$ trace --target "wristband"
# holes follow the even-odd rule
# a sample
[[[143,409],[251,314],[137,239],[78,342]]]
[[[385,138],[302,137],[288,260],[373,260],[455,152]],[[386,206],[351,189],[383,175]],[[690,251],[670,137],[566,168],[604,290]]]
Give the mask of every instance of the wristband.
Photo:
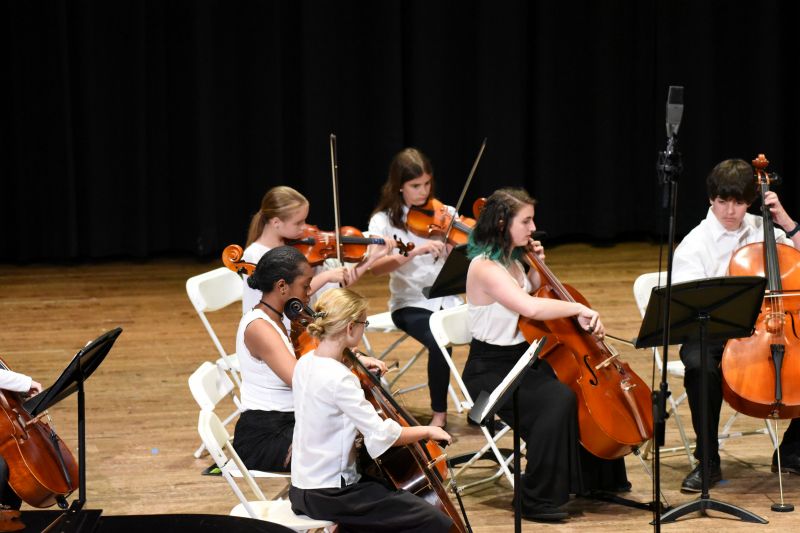
[[[800,223],[798,223],[793,229],[787,232],[786,233],[787,238],[791,238],[800,231]]]

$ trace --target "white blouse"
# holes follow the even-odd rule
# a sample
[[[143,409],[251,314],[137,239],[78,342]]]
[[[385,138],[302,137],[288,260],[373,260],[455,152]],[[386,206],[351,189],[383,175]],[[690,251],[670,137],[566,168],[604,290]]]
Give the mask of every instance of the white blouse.
[[[257,290],[250,287],[247,282],[248,276],[243,276],[243,293],[242,300],[243,314],[245,314],[258,304],[262,297],[262,291]],[[257,242],[253,242],[243,251],[242,259],[247,262],[257,265],[262,256],[271,249]]]
[[[427,254],[414,257],[409,261],[390,273],[390,286],[391,296],[389,302],[390,311],[408,307],[416,307],[435,311],[460,305],[463,301],[457,296],[449,296],[441,298],[427,299],[422,292],[423,288],[431,286],[438,275],[445,261],[442,257],[436,262],[431,254]],[[398,228],[392,225],[391,220],[386,212],[379,212],[372,216],[369,223],[369,230],[370,234],[384,235],[401,239],[406,243],[412,242],[418,246],[428,241],[404,229]],[[404,221],[408,211],[408,207],[403,207]],[[396,250],[392,253],[400,253]]]
[[[236,338],[236,351],[240,364],[242,381],[241,390],[241,403],[245,410],[257,410],[291,412],[293,408],[292,389],[263,361],[254,357],[247,348],[244,339],[244,333],[249,324],[256,320],[264,320],[278,332],[290,353],[294,353],[291,342],[277,324],[263,311],[259,309],[253,309],[244,315],[241,319]]]
[[[358,431],[363,435],[366,448],[371,457],[378,457],[391,447],[401,434],[401,426],[395,421],[381,418],[366,399],[357,377],[343,364],[331,358],[317,356],[313,351],[300,358],[295,368],[292,383],[294,391],[295,424],[293,436],[291,477],[293,486],[301,489],[340,488],[342,478],[347,486],[355,483],[361,478],[356,469],[355,439]]]
[[[468,302],[469,321],[472,337],[483,342],[500,346],[511,346],[525,342],[525,338],[518,327],[519,313],[511,310],[497,302],[486,305],[476,305]],[[532,284],[527,276],[523,274],[523,281],[522,288],[529,293],[532,289]],[[518,285],[519,281],[500,263],[496,262]],[[519,261],[515,261],[520,271],[524,273],[524,269]],[[491,261],[484,257],[476,257],[473,261],[480,260]]]
[[[32,382],[32,378],[23,374],[4,369],[0,369],[0,389],[16,392],[27,392],[30,390]]]

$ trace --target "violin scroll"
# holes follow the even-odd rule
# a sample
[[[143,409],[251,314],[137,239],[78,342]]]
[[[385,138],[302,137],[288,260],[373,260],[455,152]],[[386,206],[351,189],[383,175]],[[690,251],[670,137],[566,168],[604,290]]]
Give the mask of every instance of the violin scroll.
[[[228,268],[241,276],[250,276],[254,272],[256,265],[252,263],[247,262],[242,259],[243,255],[243,250],[241,246],[235,244],[231,244],[224,249],[222,255],[223,264]]]

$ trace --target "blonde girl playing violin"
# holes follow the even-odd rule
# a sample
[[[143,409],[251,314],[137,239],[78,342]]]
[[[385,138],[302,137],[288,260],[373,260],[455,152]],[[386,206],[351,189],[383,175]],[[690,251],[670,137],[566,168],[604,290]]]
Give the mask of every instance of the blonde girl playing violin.
[[[453,523],[449,517],[419,497],[403,490],[395,490],[376,480],[362,476],[356,470],[355,440],[358,431],[363,437],[364,446],[371,457],[376,458],[392,447],[427,439],[450,441],[450,437],[443,429],[433,426],[401,427],[395,420],[381,418],[365,397],[358,379],[342,362],[344,350],[357,346],[364,332],[368,303],[365,298],[348,289],[338,288],[325,292],[317,302],[316,311],[320,314],[308,328],[309,333],[321,339],[318,348],[302,357],[295,367],[293,382],[296,423],[293,442],[292,483],[289,494],[293,511],[314,518],[335,521],[343,532],[371,532],[380,531],[433,533],[449,531]],[[386,371],[381,362],[379,370]]]
[[[309,211],[309,201],[300,193],[289,186],[278,186],[267,191],[262,200],[260,209],[252,218],[248,233],[247,246],[243,254],[243,260],[256,265],[260,258],[269,250],[301,237]],[[374,262],[388,253],[394,245],[393,239],[384,237],[386,245],[370,245],[366,258],[351,268],[339,265],[334,267],[317,267],[311,282],[311,295],[315,294],[326,285],[330,288],[338,285],[345,286],[351,285],[370,269]],[[258,291],[248,286],[245,279],[242,303],[244,313],[248,312],[259,300],[261,295]]]
[[[413,242],[416,247],[405,256],[393,253],[376,261],[370,270],[376,275],[390,273],[390,294],[389,307],[392,319],[396,326],[426,346],[428,350],[428,381],[432,413],[431,424],[445,428],[447,417],[447,393],[449,382],[449,367],[440,352],[429,326],[429,317],[435,311],[461,304],[460,298],[453,296],[443,298],[427,299],[421,290],[433,284],[444,263],[444,258],[449,250],[444,242],[421,237],[409,232],[406,222],[409,209],[425,205],[433,196],[433,169],[429,159],[416,148],[406,148],[394,156],[390,165],[388,178],[383,186],[380,199],[369,223],[369,231],[378,234],[390,234],[406,242]]]

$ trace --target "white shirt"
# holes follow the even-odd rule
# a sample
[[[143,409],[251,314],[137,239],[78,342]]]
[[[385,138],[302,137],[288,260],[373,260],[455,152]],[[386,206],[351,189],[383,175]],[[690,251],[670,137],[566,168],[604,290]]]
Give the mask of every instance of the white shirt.
[[[243,276],[243,293],[242,298],[243,314],[245,314],[258,304],[262,297],[262,291],[257,290],[250,287],[247,282],[248,276]],[[242,259],[247,262],[257,265],[262,256],[271,249],[257,242],[253,242],[243,251]]]
[[[27,392],[30,390],[32,382],[32,378],[23,374],[4,369],[0,369],[0,389],[16,392]]]
[[[461,304],[462,300],[457,296],[449,296],[441,298],[427,299],[422,292],[423,288],[432,285],[439,273],[445,261],[442,257],[436,262],[431,254],[427,254],[414,257],[409,261],[390,273],[390,286],[391,296],[389,302],[390,311],[408,307],[415,307],[427,309],[433,311],[454,307]],[[369,223],[369,233],[399,238],[406,243],[412,242],[418,246],[424,244],[427,239],[421,238],[406,230],[393,226],[387,212],[379,212],[372,216]],[[403,220],[408,213],[408,208],[403,206]],[[400,253],[396,250],[392,253]]]
[[[263,361],[254,357],[248,349],[244,341],[244,334],[248,325],[255,320],[264,320],[278,332],[290,353],[294,353],[291,342],[277,324],[263,311],[259,309],[254,309],[245,314],[241,319],[236,338],[236,350],[241,370],[242,383],[241,388],[241,403],[245,410],[257,410],[291,412],[293,408],[292,389]]]
[[[518,326],[519,314],[496,302],[486,305],[475,305],[468,302],[469,323],[472,337],[483,342],[500,346],[512,346],[526,341]],[[529,293],[533,287],[528,276],[524,276],[522,288]],[[500,263],[496,262],[518,285],[518,280]],[[525,272],[520,262],[515,261],[520,271]],[[472,261],[481,260],[490,260],[484,257],[477,257]]]
[[[312,351],[300,358],[295,368],[292,383],[295,394],[295,424],[293,436],[291,478],[293,486],[301,489],[340,488],[342,478],[348,486],[361,479],[356,470],[355,440],[357,431],[363,435],[366,448],[371,457],[378,457],[391,447],[401,434],[401,425],[390,419],[382,419],[366,399],[357,377],[343,364],[331,358],[318,356]]]
[[[746,212],[740,228],[733,231],[728,230],[718,221],[710,207],[706,218],[687,235],[676,249],[673,260],[672,280],[676,283],[692,280],[723,276],[727,275],[730,259],[734,252],[745,245],[763,241],[763,218]],[[775,238],[777,243],[795,246],[782,230],[775,228]]]

